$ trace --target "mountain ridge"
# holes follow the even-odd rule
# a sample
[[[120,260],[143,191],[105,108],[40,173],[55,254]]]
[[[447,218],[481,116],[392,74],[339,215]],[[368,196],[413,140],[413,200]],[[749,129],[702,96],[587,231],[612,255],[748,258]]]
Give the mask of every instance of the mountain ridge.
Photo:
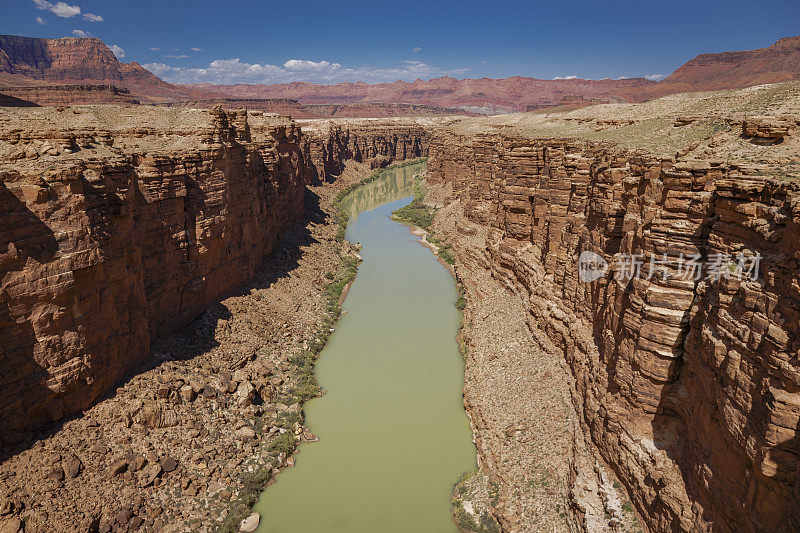
[[[321,84],[305,81],[277,84],[171,84],[159,78],[136,62],[122,63],[101,39],[68,37],[55,39],[0,35],[0,87],[59,85],[112,85],[126,88],[142,103],[200,102],[223,98],[246,100],[251,99],[293,99],[307,105],[394,104],[460,109],[467,112],[488,114],[529,111],[560,106],[577,107],[598,103],[619,102],[641,102],[674,93],[730,89],[800,79],[800,36],[782,38],[770,46],[761,49],[698,54],[660,82],[639,78],[593,80],[578,78],[548,80],[522,76],[502,78],[455,78],[448,76],[423,80],[368,83],[362,81]],[[67,103],[74,103],[66,93],[41,101],[46,105],[52,105],[61,98]],[[103,93],[91,95],[100,103],[105,103]],[[86,97],[73,100],[86,104]],[[48,90],[42,86],[42,95]]]

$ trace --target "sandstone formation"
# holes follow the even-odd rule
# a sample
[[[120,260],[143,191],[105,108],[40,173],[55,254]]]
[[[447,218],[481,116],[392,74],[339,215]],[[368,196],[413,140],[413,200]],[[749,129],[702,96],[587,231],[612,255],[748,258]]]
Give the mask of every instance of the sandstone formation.
[[[302,104],[386,103],[424,104],[484,114],[533,110],[561,105],[578,107],[605,102],[641,102],[666,95],[686,92],[731,89],[800,79],[800,37],[787,37],[764,49],[699,55],[679,68],[664,80],[656,82],[641,78],[614,80],[559,79],[547,80],[519,76],[503,79],[457,79],[446,77],[411,82],[401,81],[375,84],[345,83],[322,85],[306,82],[265,85],[187,85],[188,89],[241,98],[297,98]]]
[[[71,84],[112,85],[124,87],[139,95],[152,98],[186,98],[190,93],[163,81],[135,62],[121,63],[114,54],[100,39],[67,37],[58,39],[35,38],[7,35],[0,35],[0,86],[62,85]]]
[[[783,176],[798,164],[794,120],[737,119],[733,111],[726,128],[672,155],[656,155],[617,143],[560,138],[559,128],[571,129],[569,115],[539,119],[535,126],[551,138],[524,136],[475,121],[436,131],[430,142],[429,181],[451,187],[468,222],[487,228],[484,262],[498,280],[523,301],[534,338],[543,348],[556,347],[572,372],[572,399],[600,455],[622,481],[648,528],[657,531],[795,531],[800,523],[798,426],[800,422],[800,292],[798,229],[800,186]],[[708,264],[716,257],[761,256],[760,271],[754,279],[723,275],[684,280],[678,277],[679,255],[697,255]],[[622,280],[609,275],[587,284],[578,279],[578,254],[587,250],[600,255],[616,270],[625,256],[671,257],[655,267],[645,261],[640,276]],[[756,136],[784,139],[780,144],[750,148],[737,123]],[[798,109],[795,85],[775,107]],[[759,152],[760,165],[747,164],[745,154]],[[631,144],[621,124],[615,135]],[[722,266],[734,273],[737,266],[726,261]],[[580,136],[596,135],[587,127]],[[671,126],[675,132],[691,126]]]
[[[17,102],[0,103],[0,106],[9,107],[27,107],[24,102],[31,102],[43,106],[79,105],[96,104],[139,105],[139,101],[131,95],[129,90],[112,85],[97,85],[78,84],[74,85],[41,85],[17,87],[0,87],[2,94],[24,101],[21,103]]]
[[[376,118],[383,117],[437,115],[464,115],[463,110],[433,106],[406,104],[367,103],[359,104],[338,103],[334,104],[301,104],[298,99],[290,98],[207,98],[196,100],[186,100],[159,104],[167,107],[210,108],[218,105],[226,109],[241,109],[258,110],[298,118],[351,117],[361,118],[368,117]]]
[[[654,83],[642,78],[619,80],[586,80],[582,79],[546,80],[525,77],[468,79],[461,80],[447,76],[428,80],[417,80],[413,82],[399,81],[388,83],[367,84],[362,82],[323,85],[306,82],[265,85],[218,85],[202,84],[185,86],[189,89],[238,98],[295,98],[304,104],[346,104],[397,103],[455,108],[482,114],[524,111],[530,106],[541,107],[560,105],[565,97],[580,97],[588,99],[605,99],[613,96],[618,90],[647,86]]]
[[[6,35],[0,37],[0,87],[48,85],[113,85],[129,89],[138,101],[183,106],[209,107],[219,104],[225,107],[245,107],[290,115],[297,118],[320,117],[379,117],[413,115],[452,114],[454,109],[470,114],[486,114],[527,111],[557,106],[578,107],[607,102],[641,102],[666,95],[690,91],[721,90],[800,79],[800,37],[787,37],[766,48],[750,51],[703,54],[688,62],[664,80],[657,82],[642,78],[589,80],[585,79],[539,79],[519,76],[502,79],[457,79],[447,76],[435,79],[371,84],[361,82],[326,85],[302,82],[284,84],[218,85],[207,84],[179,85],[165,82],[135,62],[121,63],[103,42],[95,38],[42,39]],[[42,88],[39,95],[43,105],[60,105],[72,103],[121,103],[118,94],[103,94],[75,88],[70,92]],[[225,102],[231,99],[245,102]]]
[[[800,84],[792,83],[719,94],[675,96],[653,102],[490,118],[296,121],[259,112],[104,106],[0,111],[0,174],[4,245],[0,245],[1,433],[6,445],[0,471],[0,526],[45,532],[54,516],[92,530],[157,529],[171,524],[218,525],[245,486],[236,472],[287,464],[286,453],[261,454],[272,438],[311,439],[292,399],[293,359],[318,337],[315,321],[324,305],[325,275],[340,254],[349,254],[325,218],[347,159],[364,169],[398,159],[429,155],[429,179],[444,214],[455,217],[450,236],[460,262],[508,289],[467,286],[471,297],[486,297],[492,318],[468,309],[467,318],[483,333],[470,341],[477,359],[468,363],[465,393],[488,482],[498,484],[499,523],[515,531],[566,522],[579,528],[620,528],[624,517],[604,462],[623,485],[648,530],[795,531],[800,520],[797,429],[800,422],[798,246]],[[677,263],[643,264],[639,278],[579,281],[576,261],[582,251],[593,251],[618,270],[625,255],[762,256],[758,277],[740,280],[728,276],[684,281],[662,276],[676,271]],[[308,227],[289,230],[293,245],[269,254],[309,205]],[[255,275],[257,284],[217,305],[207,306]],[[493,322],[509,313],[502,342],[493,341]],[[559,417],[557,425],[530,419],[550,412]],[[507,394],[486,399],[491,386],[505,387]],[[581,498],[592,491],[603,498],[602,504]],[[147,359],[155,368],[134,367]]]
[[[2,170],[3,212],[2,306],[3,366],[0,374],[4,391],[0,406],[3,440],[84,408],[116,382],[128,368],[149,354],[150,340],[186,324],[223,293],[250,277],[274,246],[284,228],[303,214],[303,165],[298,127],[285,120],[273,119],[261,125],[253,142],[245,115],[217,110],[180,118],[200,121],[180,132],[137,126],[135,114],[114,124],[94,119],[80,126],[57,129],[33,128],[19,132],[19,116],[5,123],[0,144],[6,164]],[[170,150],[158,146],[160,138],[180,137],[186,148]],[[30,120],[46,119],[41,113]]]
[[[209,528],[234,519],[270,474],[293,461],[288,456],[296,441],[315,438],[304,427],[296,394],[297,358],[319,341],[327,301],[324,290],[342,255],[352,251],[335,239],[331,202],[338,189],[369,173],[370,165],[421,152],[424,139],[422,127],[392,131],[389,124],[373,125],[356,134],[337,126],[333,144],[322,136],[307,139],[291,119],[257,112],[102,106],[0,111],[0,176],[4,242],[0,256],[0,376],[1,396],[0,529],[113,531]],[[335,157],[363,157],[357,169],[335,175],[311,159],[312,145],[342,144]],[[308,194],[310,180],[320,175],[327,183]],[[345,161],[327,157],[330,167],[342,169]]]
[[[352,131],[335,127],[328,136],[304,138],[296,124],[284,118],[215,109],[210,112],[95,108],[76,108],[0,115],[0,156],[6,163],[2,169],[4,255],[2,261],[2,337],[14,342],[4,342],[1,378],[4,391],[0,406],[3,440],[14,440],[14,433],[30,430],[84,408],[119,380],[125,371],[149,353],[150,341],[186,324],[222,294],[251,277],[275,245],[283,230],[303,214],[304,187],[308,181],[327,181],[341,173],[344,159],[363,161],[380,156],[387,161],[423,156],[424,135],[420,127],[388,133],[380,125]]]
[[[308,179],[309,183],[325,182],[342,173],[345,161],[350,160],[361,162],[370,161],[375,166],[384,166],[392,161],[418,158],[427,156],[428,131],[420,121],[408,119],[404,121],[391,121],[369,120],[339,122],[323,121],[303,122],[304,139],[302,149],[305,159],[310,162]]]
[[[662,82],[663,85],[678,84],[684,85],[684,90],[714,90],[736,88],[769,83],[796,80],[800,74],[798,67],[800,63],[800,37],[788,37],[779,40],[769,47],[747,51],[734,51],[699,55],[680,67]]]
[[[335,240],[336,227],[325,222],[340,181],[348,183],[347,175],[335,183],[312,189],[304,220],[285,231],[279,245],[257,271],[256,276],[223,299],[209,306],[183,330],[152,342],[149,357],[133,369],[111,391],[78,416],[48,427],[11,449],[0,463],[0,528],[24,528],[25,533],[48,533],[52,531],[213,531],[224,525],[237,532],[240,521],[251,513],[247,505],[269,479],[290,463],[289,453],[300,440],[311,440],[294,389],[301,375],[295,359],[319,339],[325,315],[327,276],[336,270],[342,254],[352,253],[350,247]]]

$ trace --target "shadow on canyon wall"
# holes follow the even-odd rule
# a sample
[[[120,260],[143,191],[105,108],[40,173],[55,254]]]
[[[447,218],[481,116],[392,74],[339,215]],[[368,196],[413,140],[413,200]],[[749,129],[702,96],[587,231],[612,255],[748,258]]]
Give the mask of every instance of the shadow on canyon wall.
[[[16,423],[25,423],[20,419],[20,413],[25,411],[25,399],[32,397],[52,397],[53,393],[43,384],[49,376],[36,360],[35,346],[37,342],[32,320],[18,321],[14,319],[13,307],[24,304],[25,300],[35,300],[37,296],[22,290],[24,283],[21,272],[29,260],[42,264],[49,262],[59,249],[54,232],[44,223],[2,183],[0,184],[0,268],[17,279],[6,280],[0,290],[0,376],[7,385],[0,395],[0,416],[4,419],[17,419]],[[48,413],[35,410],[27,415],[40,421],[59,413]],[[12,436],[0,434],[0,448]]]
[[[219,321],[231,319],[232,313],[222,302],[227,298],[246,295],[253,289],[267,288],[278,280],[287,276],[298,267],[303,247],[317,242],[311,234],[310,225],[326,223],[329,216],[321,209],[319,196],[306,187],[304,197],[305,213],[301,219],[285,231],[279,243],[260,268],[255,277],[222,295],[214,302],[201,311],[193,321],[183,328],[169,335],[151,340],[150,354],[146,359],[126,372],[111,390],[95,399],[91,405],[115,396],[117,390],[126,385],[135,377],[152,370],[168,361],[187,361],[206,353],[219,345],[214,336]],[[49,377],[48,370],[35,361],[34,346],[37,341],[30,321],[17,323],[11,319],[8,296],[3,290],[0,294],[0,330],[3,340],[14,339],[13,345],[27,347],[13,361],[6,356],[9,345],[0,345],[0,374],[18,371],[25,365],[30,366],[19,375],[27,375],[25,383],[20,384],[19,390],[3,391],[0,397],[0,415],[5,416],[22,405],[23,397],[49,398],[56,395],[43,384]],[[11,244],[26,254],[19,264],[24,265],[28,256],[44,263],[57,252],[58,248],[53,232],[32,213],[6,188],[0,184],[0,227],[11,228],[14,222],[27,230],[11,242],[0,242],[0,260]],[[26,420],[24,426],[40,426],[38,429],[0,436],[0,463],[32,447],[39,441],[55,434],[69,421],[82,417],[81,413],[66,416],[61,412],[43,412],[40,420]],[[4,231],[3,235],[15,235],[14,231]]]

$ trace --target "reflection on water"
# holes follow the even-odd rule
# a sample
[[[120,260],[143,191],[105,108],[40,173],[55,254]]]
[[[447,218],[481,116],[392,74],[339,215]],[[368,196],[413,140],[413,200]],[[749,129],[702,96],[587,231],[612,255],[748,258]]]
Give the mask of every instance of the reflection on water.
[[[300,445],[295,467],[284,470],[262,496],[254,509],[262,515],[259,533],[392,533],[429,532],[458,533],[449,509],[453,486],[462,474],[475,468],[476,454],[462,400],[464,368],[455,339],[460,318],[454,304],[457,297],[452,277],[404,226],[390,220],[391,211],[408,203],[413,175],[422,168],[417,166],[391,171],[347,200],[350,208],[361,213],[351,218],[347,233],[348,240],[362,243],[363,262],[344,304],[345,311],[318,362],[315,374],[327,394],[306,404],[306,424],[321,441]]]
[[[412,192],[414,174],[423,171],[426,165],[422,163],[417,165],[410,165],[391,171],[384,172],[379,179],[361,187],[349,194],[342,200],[341,205],[344,210],[351,218],[357,216],[360,212],[371,210],[386,203],[410,196]]]

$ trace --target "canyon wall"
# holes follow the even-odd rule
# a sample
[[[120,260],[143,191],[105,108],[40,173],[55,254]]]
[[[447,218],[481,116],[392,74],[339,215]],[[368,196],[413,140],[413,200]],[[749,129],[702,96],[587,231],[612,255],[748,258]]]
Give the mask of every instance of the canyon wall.
[[[533,140],[499,134],[460,135],[443,129],[432,135],[427,180],[452,185],[468,219],[489,227],[485,252],[493,274],[525,303],[530,327],[541,329],[564,356],[572,374],[573,402],[602,458],[615,470],[650,530],[729,531],[796,530],[800,521],[798,426],[800,419],[800,188],[793,182],[746,175],[740,168],[718,161],[660,158],[604,144],[579,141]],[[684,280],[678,275],[679,255],[698,256],[708,264],[714,257],[762,256],[756,278],[723,275]],[[585,249],[600,255],[612,265],[608,274],[591,283],[579,281],[577,259]],[[639,276],[615,279],[625,254],[645,257]],[[667,253],[668,261],[652,267],[647,260]],[[732,273],[736,265],[722,263]]]
[[[309,183],[320,183],[329,181],[343,171],[345,161],[352,160],[359,162],[370,160],[377,166],[384,166],[392,161],[410,159],[427,156],[429,133],[427,128],[417,124],[399,125],[383,122],[368,124],[337,125],[331,122],[319,122],[304,126],[303,155],[309,163],[307,179]]]
[[[150,152],[82,160],[63,158],[46,170],[27,171],[24,165],[5,168],[0,175],[3,239],[0,249],[0,336],[3,340],[0,376],[3,393],[0,399],[0,434],[11,440],[15,432],[30,430],[85,408],[120,379],[125,371],[148,355],[151,340],[191,321],[209,303],[251,276],[277,242],[283,229],[303,214],[303,167],[299,130],[291,124],[274,124],[255,143],[251,139],[245,116],[217,111],[207,129],[196,132],[205,141],[195,149]],[[82,145],[120,142],[121,133],[61,131],[50,143],[64,148],[64,155]],[[14,134],[16,146],[27,144],[38,132]],[[163,132],[131,131],[143,137]]]
[[[112,85],[99,85],[77,84],[75,85],[39,85],[19,87],[1,87],[0,91],[3,95],[44,106],[73,105],[102,104],[131,105],[137,105],[141,103],[126,89]],[[5,104],[0,103],[0,105],[19,106],[21,104],[12,102]]]

